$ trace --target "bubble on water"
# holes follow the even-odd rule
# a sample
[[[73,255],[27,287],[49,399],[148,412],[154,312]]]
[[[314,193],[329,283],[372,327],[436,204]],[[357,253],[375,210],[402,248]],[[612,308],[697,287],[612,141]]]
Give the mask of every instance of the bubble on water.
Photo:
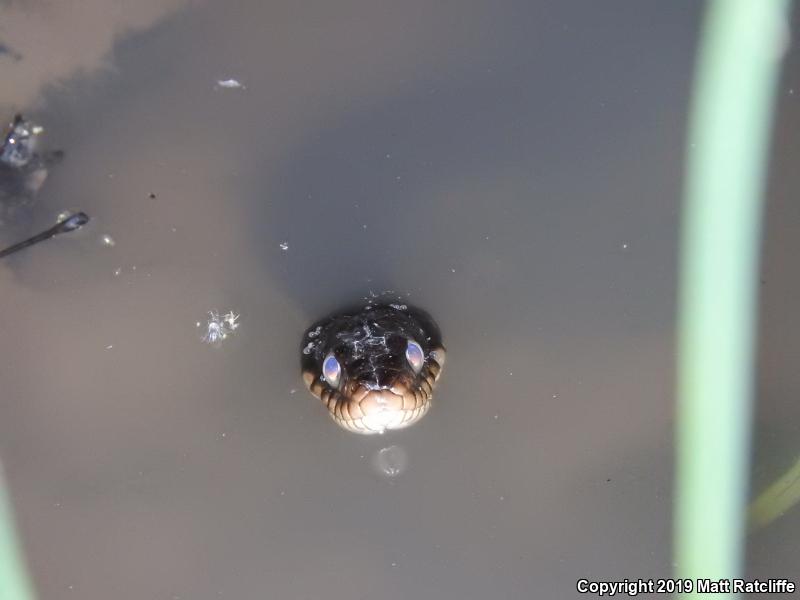
[[[104,246],[111,247],[115,246],[116,242],[115,241],[110,235],[106,234],[102,234],[99,239],[100,239],[100,243]]]
[[[280,249],[283,251],[287,251],[289,248],[289,246],[287,242],[281,242],[279,245]]]
[[[408,455],[406,451],[402,446],[392,445],[379,450],[373,457],[372,462],[373,467],[379,475],[392,479],[405,472],[408,466]]]

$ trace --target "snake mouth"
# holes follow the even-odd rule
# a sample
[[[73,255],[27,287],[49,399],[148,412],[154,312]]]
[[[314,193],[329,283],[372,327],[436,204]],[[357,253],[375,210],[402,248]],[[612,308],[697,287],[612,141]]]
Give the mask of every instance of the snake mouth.
[[[306,384],[312,393],[319,398],[326,406],[332,419],[341,427],[350,432],[368,435],[381,434],[388,430],[399,430],[417,423],[431,408],[432,392],[444,361],[444,349],[439,347],[432,354],[430,361],[418,376],[408,371],[393,374],[384,385],[376,384],[377,377],[352,381],[341,390],[330,386],[312,372],[306,370],[303,375]]]
[[[433,390],[444,364],[445,351],[434,323],[424,320],[421,311],[386,306],[366,308],[359,312],[336,316],[309,330],[304,339],[313,340],[303,346],[303,379],[311,393],[320,399],[337,425],[350,432],[368,435],[406,428],[418,422],[430,410]]]
[[[410,391],[398,388],[392,389],[371,389],[361,386],[342,405],[343,411],[331,411],[331,416],[342,427],[350,431],[365,434],[379,434],[389,430],[398,430],[409,426],[420,420],[427,412],[431,404],[424,395],[411,393]]]

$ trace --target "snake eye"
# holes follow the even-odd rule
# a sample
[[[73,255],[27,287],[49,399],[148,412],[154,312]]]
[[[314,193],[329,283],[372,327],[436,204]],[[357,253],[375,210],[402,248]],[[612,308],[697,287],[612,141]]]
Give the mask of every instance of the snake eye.
[[[335,388],[338,387],[341,371],[341,366],[333,354],[328,354],[323,362],[322,371],[323,379],[331,386]]]
[[[406,357],[410,365],[416,374],[421,371],[424,361],[424,352],[419,344],[412,340],[408,340],[406,351]]]

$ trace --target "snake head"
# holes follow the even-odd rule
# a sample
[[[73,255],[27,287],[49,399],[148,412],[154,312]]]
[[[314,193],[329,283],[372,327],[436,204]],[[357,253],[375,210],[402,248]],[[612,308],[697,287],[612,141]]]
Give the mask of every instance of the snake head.
[[[438,328],[430,317],[422,311],[405,306],[388,305],[384,306],[369,306],[361,310],[340,313],[317,323],[305,333],[302,354],[303,379],[310,391],[324,403],[334,421],[348,431],[363,434],[374,434],[407,427],[419,421],[430,409],[433,389],[441,373],[445,360],[445,351]]]

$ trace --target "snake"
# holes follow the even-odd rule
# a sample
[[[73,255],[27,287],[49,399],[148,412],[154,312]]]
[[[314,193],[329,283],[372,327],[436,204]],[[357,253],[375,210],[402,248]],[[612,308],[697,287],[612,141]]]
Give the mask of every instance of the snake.
[[[334,422],[346,431],[364,435],[381,434],[386,431],[403,429],[420,421],[431,409],[434,388],[444,368],[446,353],[439,328],[427,312],[413,306],[396,304],[376,305],[368,304],[361,308],[339,311],[314,323],[304,333],[301,354],[302,377],[309,391],[323,403]]]

